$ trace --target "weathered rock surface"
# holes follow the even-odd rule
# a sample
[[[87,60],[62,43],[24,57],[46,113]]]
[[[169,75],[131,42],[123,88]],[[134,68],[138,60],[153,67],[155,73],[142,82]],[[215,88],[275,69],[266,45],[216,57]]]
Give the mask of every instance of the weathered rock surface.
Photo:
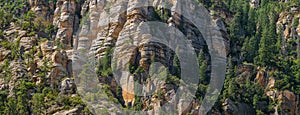
[[[265,94],[270,97],[273,101],[278,100],[278,102],[276,106],[274,108],[274,114],[293,114],[291,115],[298,113],[299,109],[298,110],[299,100],[299,96],[288,90],[280,91],[277,89],[275,89],[275,84],[276,80],[274,77],[268,76],[267,72],[265,69],[259,68],[257,75],[255,79],[258,84],[263,88],[265,89]],[[280,112],[279,110],[280,108]]]
[[[258,70],[256,77],[254,81],[258,83],[261,87],[265,88],[267,86],[268,82],[268,76],[266,70],[266,68],[257,67],[259,68],[257,68]]]
[[[300,11],[299,7],[293,6],[292,6],[288,12],[288,10],[281,13],[280,12],[279,18],[277,22],[277,33],[282,34],[282,51],[284,56],[288,56],[287,51],[287,42],[291,41],[292,40],[299,39],[300,35],[300,24],[296,25],[297,24],[295,23],[300,21]]]
[[[53,88],[58,88],[60,83],[60,80],[65,77],[68,77],[67,65],[68,63],[68,58],[65,51],[55,51],[52,55],[52,63],[53,61],[52,69],[50,73],[47,77],[49,81],[48,83],[50,83]]]
[[[259,6],[260,0],[251,0],[250,3],[251,8],[258,8]]]
[[[255,112],[252,108],[252,107],[244,103],[239,103],[239,102],[236,104],[232,101],[230,99],[226,99],[224,103],[223,104],[223,109],[225,110],[224,113],[226,115],[236,115],[238,114],[251,115],[255,114]]]
[[[295,95],[293,92],[286,90],[281,92],[280,91],[278,98],[279,102],[279,106],[281,110],[281,113],[277,113],[280,114],[290,114],[292,115],[300,113],[298,112],[299,96]]]
[[[54,48],[54,43],[51,41],[44,41],[46,42],[42,42],[40,46],[42,52],[44,56],[49,55],[53,53],[55,49]]]
[[[74,81],[74,80],[71,79],[71,78],[68,78],[64,79],[62,82],[61,80],[60,91],[61,94],[66,94],[70,95],[71,94],[75,94],[76,90],[76,85]]]
[[[153,37],[141,32],[142,27],[145,22],[152,21],[159,21],[166,24],[170,27],[182,27],[181,31],[191,42],[197,53],[211,43],[204,40],[205,34],[198,31],[194,24],[183,17],[196,18],[202,16],[198,14],[194,16],[188,12],[175,12],[170,9],[166,10],[156,4],[164,2],[160,0],[154,0],[144,3],[155,7],[137,7],[142,4],[139,0],[123,1],[115,0],[111,1],[103,0],[85,0],[84,4],[78,3],[78,0],[59,0],[55,3],[43,0],[29,0],[29,6],[18,12],[26,12],[30,9],[35,12],[38,18],[42,18],[51,22],[59,28],[55,40],[45,41],[38,47],[39,36],[35,36],[27,37],[25,31],[19,31],[20,36],[16,37],[13,41],[15,42],[20,38],[20,47],[22,53],[27,52],[34,48],[40,49],[42,53],[43,57],[52,68],[44,78],[37,75],[41,71],[41,66],[43,66],[43,61],[34,54],[34,58],[31,63],[27,65],[22,61],[18,60],[10,63],[12,76],[12,80],[7,83],[4,78],[0,80],[0,90],[9,89],[12,96],[13,94],[13,89],[24,77],[28,77],[38,84],[42,83],[45,78],[52,87],[59,89],[61,94],[71,95],[76,93],[74,81],[70,78],[72,65],[70,60],[73,52],[70,50],[74,44],[74,49],[86,49],[98,59],[102,59],[109,48],[116,48],[119,54],[118,59],[123,59],[129,61],[120,66],[134,65],[139,66],[146,70],[150,69],[150,63],[154,60],[161,63],[165,66],[172,68],[173,64],[174,53],[165,45],[158,43],[147,41]],[[157,90],[162,91],[163,95],[154,94],[141,99],[145,109],[154,108],[147,114],[158,114],[160,107],[173,98],[176,92],[176,86],[164,83],[159,80],[151,80],[144,78],[150,73],[142,73],[134,75],[120,77],[124,82],[121,100],[124,100],[124,105],[129,106],[134,106],[135,98],[135,93],[134,80],[145,84],[142,90]],[[299,96],[287,90],[283,91],[279,91],[274,88],[276,80],[273,76],[268,76],[268,71],[263,68],[259,68],[255,80],[261,87],[265,88],[265,93],[273,100],[279,100],[277,107],[275,109],[277,114],[295,114],[299,113]],[[299,7],[295,6],[291,6],[288,10],[280,14],[277,24],[277,32],[283,34],[283,53],[286,53],[286,47],[285,43],[289,41],[299,39],[300,33],[300,24],[296,25],[296,21],[300,19]],[[220,6],[210,11],[213,24],[216,30],[221,32],[222,36],[218,41],[224,41],[226,50],[225,54],[229,54],[229,37],[224,22],[228,24],[232,21],[232,15],[224,3],[220,1],[215,2]],[[239,102],[235,103],[228,99],[223,104],[224,114],[254,114],[255,112],[249,104]],[[178,114],[185,114],[190,113],[195,115],[199,113],[199,102],[180,99],[173,108],[165,108],[170,111],[178,110]],[[238,83],[243,84],[253,76],[253,66],[249,65],[245,65],[237,69]],[[119,86],[115,79],[110,76],[100,76],[99,82],[109,84],[109,88],[114,94]],[[68,110],[64,110],[59,107],[51,106],[50,111],[54,114],[80,114],[81,108],[76,108]],[[11,55],[11,51],[0,48],[0,63]],[[178,0],[170,0],[170,8],[181,8],[183,4]],[[259,7],[260,0],[250,0],[250,6],[255,9]],[[138,47],[134,48],[123,44],[131,40],[140,42],[141,43],[130,42]],[[82,27],[78,34],[78,38],[74,37],[77,32],[79,24],[79,18],[82,18]],[[212,47],[218,50],[221,42],[217,42]],[[13,29],[5,32],[9,35],[14,33],[17,29]],[[109,110],[115,110],[119,111],[117,107],[110,105]],[[61,43],[62,49],[57,48],[56,40]],[[106,104],[105,100],[102,105],[98,105],[100,109]],[[210,57],[206,55],[206,60],[210,62]],[[240,57],[233,57],[233,60],[239,60]],[[279,0],[282,2],[288,2],[291,0]],[[160,16],[166,13],[166,17]],[[208,63],[208,68],[212,67]],[[263,106],[266,102],[261,102]],[[190,12],[194,13],[192,8]],[[282,110],[278,113],[279,108]],[[96,85],[91,83],[88,85]],[[134,38],[129,37],[134,36]]]
[[[53,24],[59,28],[57,33],[56,35],[56,39],[61,42],[62,47],[66,49],[70,49],[72,47],[73,41],[73,36],[77,30],[79,25],[79,20],[77,12],[80,10],[80,7],[78,7],[78,4],[76,0],[58,0],[56,3],[56,8],[54,12],[54,15]]]
[[[148,70],[152,61],[154,60],[168,67],[172,68],[173,64],[174,52],[164,44],[149,41],[152,36],[143,32],[145,28],[145,22],[152,21],[156,21],[164,23],[170,27],[182,27],[181,31],[191,43],[196,53],[206,48],[208,41],[205,41],[203,36],[209,36],[205,32],[202,36],[201,30],[206,30],[204,23],[199,24],[204,27],[198,28],[186,18],[195,18],[201,20],[205,20],[198,16],[204,14],[193,15],[187,12],[173,11],[170,9],[177,9],[184,8],[187,6],[181,6],[182,3],[178,1],[169,1],[170,6],[167,12],[169,16],[162,20],[163,17],[155,17],[155,15],[159,15],[165,11],[161,6],[156,5],[161,2],[156,0],[148,3],[143,3],[138,0],[134,0],[129,2],[119,1],[114,1],[106,2],[99,0],[87,0],[83,5],[81,15],[88,17],[90,20],[84,20],[82,27],[79,33],[79,37],[74,41],[75,45],[74,44],[75,49],[79,49],[90,50],[90,54],[94,55],[98,59],[103,57],[108,49],[113,48],[118,52],[117,59],[128,63],[117,62],[120,66],[125,67],[128,65],[134,65],[139,66],[145,70]],[[167,102],[164,100],[170,100],[175,93],[176,87],[171,87],[164,83],[156,82],[151,83],[144,78],[148,73],[144,74],[131,76],[122,76],[119,78],[115,78],[119,81],[123,82],[121,86],[123,91],[122,94],[126,107],[129,103],[133,104],[135,100],[134,83],[131,79],[135,78],[134,80],[148,85],[144,86],[143,90],[152,89],[160,90],[166,94],[162,99],[158,99],[157,96],[142,98],[145,108],[157,108]],[[216,17],[213,24],[217,31],[222,31],[222,38],[217,38],[219,41],[215,43],[211,42],[209,43],[213,43],[212,48],[217,49],[216,51],[221,48],[223,40],[225,43],[227,52],[220,52],[218,53],[227,54],[229,50],[228,44],[229,40],[223,21],[219,18]],[[187,101],[187,104],[183,104],[183,108],[180,104],[173,109],[182,108],[180,113],[187,113],[193,111],[193,113],[197,113],[199,107],[194,106]],[[230,14],[222,13],[219,15],[226,17]],[[100,77],[99,81],[106,81],[108,80]],[[185,105],[190,105],[192,106],[185,110]],[[155,7],[142,7],[148,4]],[[206,54],[206,60],[210,60],[209,56]],[[138,47],[132,47],[127,44],[133,45]],[[184,103],[186,100],[180,100]],[[165,88],[169,86],[169,90]],[[181,52],[185,52],[182,49]],[[207,54],[209,52],[203,52]]]
[[[54,5],[55,3],[43,0],[29,0],[30,7],[32,11],[34,11],[37,17],[45,19],[45,20],[50,22],[51,20],[52,22],[53,16],[54,15],[51,15],[53,11]]]

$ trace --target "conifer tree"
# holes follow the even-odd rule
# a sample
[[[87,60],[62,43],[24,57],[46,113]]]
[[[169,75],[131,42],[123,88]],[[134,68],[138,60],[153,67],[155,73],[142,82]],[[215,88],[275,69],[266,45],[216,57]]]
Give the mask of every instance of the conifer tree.
[[[275,19],[274,17],[271,17],[271,20],[269,24],[266,19],[265,22],[267,24],[263,25],[262,34],[260,39],[258,55],[255,60],[257,65],[264,66],[276,66],[275,62],[276,50],[276,45],[275,47],[276,41],[276,37],[277,35],[275,31],[276,30]],[[269,19],[268,17],[267,19]]]

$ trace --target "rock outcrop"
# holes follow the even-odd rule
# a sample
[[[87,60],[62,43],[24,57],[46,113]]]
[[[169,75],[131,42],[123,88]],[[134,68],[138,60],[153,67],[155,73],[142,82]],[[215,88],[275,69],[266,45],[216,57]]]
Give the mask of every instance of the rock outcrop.
[[[251,8],[258,8],[259,6],[260,0],[251,0],[250,3]]]
[[[79,20],[78,13],[76,13],[80,11],[80,6],[77,2],[76,0],[58,0],[56,4],[56,10],[55,8],[54,14],[53,25],[57,26],[59,28],[55,39],[60,42],[60,45],[65,49],[71,49],[73,42],[73,36],[77,30],[79,25]]]
[[[47,83],[50,83],[53,88],[58,88],[61,79],[68,76],[68,73],[66,67],[67,69],[67,61],[68,63],[67,58],[68,60],[66,53],[67,52],[61,51],[63,52],[59,51],[55,51],[52,55],[52,63],[53,61],[52,69],[48,77],[49,80],[51,80]]]
[[[279,102],[279,106],[281,110],[279,114],[290,114],[292,115],[300,113],[298,112],[299,96],[295,95],[293,92],[286,90],[281,92],[280,91],[278,98]]]
[[[54,43],[51,41],[44,41],[46,42],[42,42],[40,46],[42,52],[44,56],[45,56],[49,55],[53,53],[55,49],[54,48]]]
[[[234,115],[239,114],[250,115],[255,114],[255,112],[252,108],[252,107],[247,104],[243,103],[239,103],[239,101],[237,104],[229,99],[226,99],[224,103],[222,104],[224,111],[224,115]]]
[[[53,17],[52,13],[54,9],[53,10],[54,6],[55,3],[43,0],[29,0],[30,7],[32,11],[34,11],[36,15],[38,18],[42,18],[49,22],[52,21]]]
[[[264,88],[267,86],[268,82],[268,76],[266,70],[266,68],[259,67],[257,68],[258,70],[256,77],[254,81],[258,83],[259,85],[260,86]]]
[[[62,82],[61,80],[60,89],[60,93],[63,94],[68,94],[69,95],[77,93],[76,92],[76,85],[74,81],[74,80],[71,79],[71,78],[68,78],[64,79]]]
[[[207,25],[211,24],[200,18],[203,14],[195,14],[196,10],[207,11],[204,9],[198,9],[195,3],[186,8],[184,3],[179,0],[151,0],[146,3],[142,2],[143,0],[75,0],[29,0],[29,2],[22,1],[23,9],[17,8],[16,13],[12,16],[17,17],[31,10],[36,14],[37,18],[35,21],[44,21],[52,23],[59,29],[52,38],[46,35],[47,41],[42,42],[40,32],[35,35],[28,36],[28,32],[13,24],[9,29],[3,30],[5,39],[10,42],[20,43],[18,47],[7,48],[0,46],[0,91],[5,90],[9,90],[9,98],[15,95],[15,90],[21,81],[29,81],[35,83],[36,86],[41,86],[50,87],[59,92],[59,96],[71,97],[76,96],[77,91],[82,89],[76,89],[75,81],[72,77],[78,74],[72,76],[72,69],[80,66],[73,66],[71,61],[88,61],[81,58],[100,60],[107,58],[107,53],[117,53],[116,58],[121,61],[110,64],[117,64],[124,68],[134,70],[129,74],[115,77],[110,74],[101,76],[94,81],[86,83],[87,87],[99,85],[98,83],[106,84],[101,91],[108,90],[110,96],[114,96],[114,98],[107,97],[95,106],[99,108],[105,108],[111,99],[119,101],[123,106],[132,107],[136,107],[135,103],[138,102],[140,109],[144,111],[150,110],[146,114],[160,114],[162,106],[173,100],[177,101],[173,106],[164,108],[167,112],[175,111],[179,114],[191,114],[196,115],[201,112],[200,107],[201,103],[198,99],[186,100],[176,95],[179,88],[177,84],[167,83],[165,78],[161,79],[153,79],[150,72],[152,62],[159,62],[170,71],[172,77],[175,72],[174,65],[175,52],[167,45],[149,40],[157,37],[147,33],[152,31],[147,23],[154,21],[166,26],[166,28],[154,28],[154,34],[166,34],[165,31],[174,28],[178,29],[187,39],[192,45],[196,54],[203,50],[205,62],[207,60],[207,66],[206,73],[212,72],[211,68],[214,66],[211,62],[209,51],[216,52],[227,55],[231,52],[233,62],[240,65],[236,69],[235,79],[240,86],[244,85],[254,78],[254,82],[264,89],[265,93],[272,101],[276,102],[274,114],[296,114],[300,113],[299,101],[299,95],[288,90],[281,91],[275,87],[279,76],[272,76],[272,72],[262,67],[255,73],[254,65],[241,64],[241,56],[233,54],[242,50],[240,45],[230,49],[230,40],[227,28],[232,21],[234,12],[230,11],[226,4],[220,0],[213,1],[208,15],[203,15],[211,18],[213,29],[214,30],[209,32],[200,30],[210,30]],[[296,50],[295,46],[298,45],[298,50],[300,50],[300,10],[298,5],[289,5],[287,10],[280,13],[277,23],[277,33],[282,35],[282,52],[284,57],[295,58],[295,53],[288,53],[288,50]],[[227,115],[236,114],[256,114],[251,104],[227,99],[221,105],[224,111],[220,112],[221,108],[210,113]],[[82,114],[83,108],[77,106],[70,110],[66,110],[57,103],[46,108],[47,114]],[[259,9],[261,0],[248,0],[251,10]],[[113,105],[108,105],[108,111],[113,112],[121,113],[120,109]],[[218,37],[217,42],[213,42],[209,39],[204,39],[209,33]],[[261,101],[256,109],[263,110],[269,102]],[[86,58],[77,52],[73,52],[72,48],[88,52]],[[16,0],[11,1],[7,0],[6,4],[0,4],[1,7],[10,3],[16,3]],[[91,71],[87,70],[86,78],[92,76]],[[290,2],[290,0],[279,0],[279,2]],[[178,49],[178,52],[187,52],[186,50]],[[33,92],[29,91],[29,96],[31,99]],[[200,19],[196,22],[192,22],[191,19]],[[221,47],[225,49],[225,52],[220,52]],[[0,36],[1,44],[5,40]],[[141,89],[138,89],[136,85],[141,85]],[[289,42],[295,43],[291,47]],[[167,3],[163,6],[158,4]],[[195,25],[200,23],[201,27]],[[110,52],[111,49],[117,52]],[[220,35],[214,31],[219,31]],[[174,36],[178,33],[172,33]],[[18,32],[17,36],[13,35]],[[10,60],[9,64],[6,60]],[[10,77],[8,81],[6,77]],[[35,90],[42,90],[37,88]]]
[[[278,100],[278,103],[275,104],[277,104],[274,108],[274,114],[293,114],[291,115],[298,113],[299,109],[298,110],[299,102],[299,96],[288,90],[281,91],[275,88],[276,79],[273,77],[267,76],[267,71],[264,69],[262,69],[260,68],[255,79],[258,84],[263,88],[265,89],[265,94],[270,97],[273,101]]]
[[[289,41],[299,39],[300,37],[300,23],[299,25],[300,19],[300,11],[299,7],[295,6],[291,6],[290,9],[281,13],[280,12],[279,18],[277,22],[277,33],[280,35],[282,35],[282,51],[284,56],[288,56],[287,52],[288,48],[288,45],[287,45]],[[298,43],[296,44],[300,44],[300,43]],[[298,25],[297,23],[298,21]]]
[[[197,55],[200,51],[204,51],[205,56],[204,56],[207,61],[211,61],[207,51],[205,50],[208,46],[203,36],[209,36],[207,35],[202,35],[201,30],[206,30],[205,25],[201,28],[199,28],[189,20],[186,18],[196,18],[200,20],[205,20],[198,16],[194,16],[191,14],[179,14],[180,11],[173,11],[170,9],[184,8],[179,1],[170,1],[169,7],[165,9],[161,6],[157,5],[162,1],[153,1],[149,2],[150,6],[148,8],[142,5],[147,5],[138,0],[134,0],[129,2],[117,1],[104,2],[100,0],[87,0],[83,5],[81,14],[89,19],[82,21],[82,27],[80,30],[78,38],[74,41],[75,45],[75,49],[79,49],[90,50],[90,54],[98,59],[102,59],[110,48],[114,48],[116,52],[118,52],[117,56],[118,60],[123,60],[116,63],[125,68],[129,65],[140,67],[144,70],[148,71],[150,67],[151,62],[156,61],[169,68],[173,68],[174,51],[173,51],[164,44],[150,41],[153,36],[145,33],[147,27],[146,22],[154,21],[166,24],[169,29],[174,27],[178,29],[186,36],[188,41],[190,41]],[[135,89],[134,81],[145,85],[142,90],[155,89],[165,93],[165,95],[159,98],[158,94],[149,95],[145,93],[146,97],[142,98],[144,108],[158,108],[173,97],[177,87],[169,84],[158,82],[149,83],[152,80],[147,80],[148,72],[132,75],[115,77],[117,81],[121,81],[122,93],[122,100],[124,100],[124,105],[129,106],[130,102],[133,107],[135,99]],[[222,31],[222,38],[218,38],[220,41],[211,46],[217,50],[221,48],[223,40],[225,43],[227,52],[220,52],[218,53],[227,54],[229,50],[229,38],[223,22],[220,18],[214,18],[214,23],[208,22],[214,24],[214,28],[216,25],[216,31]],[[182,108],[181,109],[180,113],[184,114],[193,111],[193,113],[199,112],[199,107],[194,106],[186,100],[182,100],[179,102],[185,103],[183,108],[180,104],[172,109]],[[109,81],[102,76],[98,79],[101,81]],[[224,12],[224,16],[229,15]],[[182,50],[181,50],[178,52],[187,52]],[[191,106],[186,109],[186,105]],[[167,17],[163,17],[163,15],[167,15]],[[160,110],[153,110],[157,112]],[[159,29],[163,28],[154,28]]]

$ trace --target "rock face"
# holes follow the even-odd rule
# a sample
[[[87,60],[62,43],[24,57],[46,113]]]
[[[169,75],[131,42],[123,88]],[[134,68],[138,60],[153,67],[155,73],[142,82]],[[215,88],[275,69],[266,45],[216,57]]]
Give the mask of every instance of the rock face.
[[[258,67],[257,70],[258,68],[258,72],[256,76],[255,81],[256,82],[262,87],[265,88],[267,86],[268,80],[268,76],[266,71],[265,68]]]
[[[251,0],[250,3],[251,8],[258,8],[259,6],[260,0]]]
[[[37,43],[37,38],[35,37],[22,37],[20,41],[20,44],[21,50],[28,51],[31,49],[33,48],[31,47],[35,47]]]
[[[29,0],[30,6],[32,11],[34,11],[37,17],[41,17],[47,21],[52,21],[53,18],[51,14],[53,11],[53,9],[54,3],[43,0]]]
[[[42,43],[41,43],[40,47],[42,51],[43,55],[49,55],[53,53],[54,51],[54,43],[51,41],[46,41]]]
[[[180,11],[177,12],[169,10],[172,8],[177,9],[184,8],[179,1],[169,1],[170,9],[164,9],[156,4],[163,2],[155,0],[148,3],[154,7],[145,7],[141,4],[147,5],[138,0],[134,0],[129,2],[119,1],[86,0],[83,6],[81,14],[90,20],[83,20],[82,27],[79,33],[79,37],[74,41],[75,45],[75,49],[83,49],[87,50],[98,59],[103,58],[108,49],[114,48],[118,54],[117,56],[118,60],[122,60],[129,63],[123,63],[119,66],[126,67],[129,65],[133,65],[137,67],[140,67],[144,70],[149,70],[151,62],[154,61],[158,62],[167,67],[173,68],[174,51],[173,51],[165,45],[160,43],[152,42],[149,40],[153,36],[143,33],[145,24],[146,22],[155,21],[165,23],[170,28],[175,27],[183,33],[191,43],[197,54],[201,51],[204,51],[206,60],[209,61],[210,59],[208,52],[202,49],[207,48],[207,44],[200,30],[206,27],[204,26],[199,29],[190,21],[186,17],[193,16],[192,18],[199,18],[198,15],[194,16],[191,14],[186,14],[185,18],[183,14],[179,14]],[[177,86],[171,86],[168,84],[159,82],[152,83],[146,79],[149,73],[142,73],[134,75],[116,77],[116,80],[121,82],[123,100],[124,100],[126,106],[133,105],[135,100],[135,87],[133,80],[143,84],[148,84],[143,86],[143,90],[153,89],[158,88],[161,92],[165,92],[165,95],[160,99],[156,94],[143,98],[142,97],[144,108],[157,108],[167,102],[166,100],[171,99],[176,90]],[[229,39],[223,22],[217,17],[214,21],[218,31],[222,31],[222,38],[217,38],[226,43],[228,43]],[[179,102],[184,103],[184,108],[180,104],[172,109],[182,108],[180,114],[191,112],[193,110],[196,114],[199,108],[195,106],[195,107],[186,100],[182,100]],[[221,41],[212,46],[216,49],[220,49]],[[167,13],[168,17],[162,17],[163,13]],[[138,47],[133,47],[126,45],[128,43]],[[185,105],[191,106],[185,110]],[[229,51],[228,45],[226,44],[227,51]],[[121,61],[116,63],[121,64]],[[136,42],[129,42],[131,41],[138,41]],[[181,50],[180,52],[186,52]]]
[[[240,103],[234,104],[234,102],[229,99],[226,99],[224,103],[223,104],[223,108],[225,111],[224,110],[224,115],[235,115],[239,114],[250,115],[255,114],[255,112],[252,108],[252,107],[244,103]]]
[[[56,4],[56,10],[55,8],[54,15],[53,24],[59,28],[57,33],[56,36],[57,41],[59,41],[63,48],[68,49],[70,49],[72,46],[73,42],[73,34],[77,31],[79,24],[79,20],[78,15],[76,12],[80,11],[80,7],[78,7],[78,2],[77,4],[76,0],[58,0]]]
[[[292,11],[288,11],[282,12],[279,16],[279,18],[277,23],[278,31],[276,32],[280,33],[279,32],[283,33],[283,37],[286,41],[287,40],[295,39],[295,37],[299,36],[299,24],[297,25],[295,25],[296,21],[300,22],[299,21],[300,15],[299,8],[295,7],[291,7],[290,10]],[[280,28],[281,30],[278,29]]]
[[[282,34],[282,51],[284,56],[288,56],[287,51],[287,42],[290,42],[288,41],[299,39],[300,33],[300,26],[299,22],[297,26],[297,23],[295,23],[300,21],[300,14],[299,7],[293,6],[291,6],[289,11],[285,11],[281,13],[280,12],[279,18],[277,22],[277,33]],[[300,43],[296,43],[299,44],[300,44]]]
[[[125,104],[128,108],[128,106],[132,107],[134,106],[135,98],[135,94],[133,93],[134,91],[134,85],[133,76],[130,76],[129,79],[126,84],[121,87],[125,89],[124,90],[122,93],[123,98],[125,102]]]
[[[0,55],[0,61],[2,61],[6,59],[7,59],[7,58],[10,53],[10,51],[7,51],[1,48],[0,51],[1,52],[2,52]]]
[[[0,90],[9,89],[11,95],[15,87],[23,78],[28,77],[38,84],[42,83],[44,78],[37,76],[37,72],[43,71],[47,72],[45,77],[46,81],[46,85],[50,85],[55,89],[60,90],[60,94],[64,95],[73,96],[76,92],[76,87],[73,79],[69,78],[71,74],[71,48],[78,49],[85,49],[94,57],[101,60],[109,50],[113,48],[117,51],[119,60],[124,60],[129,63],[121,63],[123,67],[131,66],[140,67],[144,70],[149,70],[153,61],[161,63],[164,66],[171,68],[169,71],[174,73],[174,65],[173,60],[175,56],[173,51],[167,46],[163,44],[149,41],[153,36],[143,33],[145,23],[153,21],[160,22],[167,25],[170,28],[177,28],[184,34],[191,43],[196,53],[205,50],[210,42],[204,40],[205,32],[199,32],[197,27],[186,18],[197,18],[202,16],[198,14],[194,16],[188,12],[172,11],[172,9],[183,9],[183,3],[178,0],[170,0],[168,5],[171,9],[164,9],[161,5],[156,5],[165,1],[159,0],[151,0],[147,3],[143,3],[139,0],[121,1],[123,0],[83,0],[64,0],[54,0],[56,3],[50,1],[40,0],[29,0],[30,7],[26,7],[23,12],[30,9],[35,12],[37,16],[51,22],[59,28],[55,38],[44,42],[38,47],[39,36],[26,36],[26,31],[19,31],[20,36],[16,37],[13,41],[20,40],[20,49],[22,53],[27,53],[32,49],[36,48],[41,50],[43,59],[48,59],[47,64],[51,65],[50,71],[40,69],[43,63],[37,55],[38,51],[34,55],[34,59],[27,65],[21,60],[12,61],[9,65],[12,69],[12,80],[7,83],[4,78],[0,80]],[[143,93],[142,95],[147,95],[138,100],[142,100],[142,108],[145,110],[152,108],[154,109],[147,114],[159,114],[161,105],[162,106],[173,98],[178,99],[176,105],[165,109],[171,111],[177,110],[178,114],[192,114],[197,115],[200,111],[199,102],[192,100],[179,99],[175,96],[178,86],[161,82],[165,80],[147,78],[150,73],[145,72],[141,72],[137,74],[121,76],[116,79],[109,75],[105,76],[100,76],[99,81],[102,83],[106,83],[115,96],[118,88],[122,87],[121,97],[117,98],[126,106],[131,107],[135,107],[136,97],[136,88],[134,82],[143,84],[142,90],[148,91],[157,90],[154,94]],[[275,109],[275,114],[299,114],[299,96],[288,90],[280,91],[275,88],[276,77],[267,75],[269,71],[264,68],[259,68],[255,78],[255,82],[265,89],[265,93],[274,101],[279,100]],[[298,6],[291,6],[288,10],[281,13],[278,18],[277,27],[277,32],[282,34],[283,43],[282,48],[284,55],[291,55],[286,53],[288,49],[286,43],[300,38],[300,24],[296,22],[300,21],[300,11]],[[229,45],[229,36],[224,23],[230,24],[232,20],[232,14],[221,0],[218,0],[214,3],[221,7],[216,7],[210,11],[213,25],[222,34],[220,40],[225,42],[226,55],[230,52]],[[248,104],[240,102],[234,102],[228,99],[222,104],[225,115],[238,114],[255,114],[255,110]],[[237,80],[239,84],[245,84],[247,80],[252,79],[254,65],[244,65],[237,68]],[[81,114],[82,108],[77,108],[52,113],[56,114]],[[0,47],[0,63],[8,58],[12,52]],[[261,0],[250,0],[250,8],[258,9]],[[204,52],[205,58],[207,62],[211,61],[208,52]],[[81,25],[82,25],[77,38],[75,35],[79,29],[79,21],[81,17]],[[219,42],[211,46],[216,49],[220,48]],[[137,46],[133,48],[123,44],[128,43]],[[234,60],[239,61],[241,57],[232,57]],[[141,7],[138,5],[151,5],[148,7]],[[278,0],[282,2],[288,2],[291,0]],[[88,84],[91,86],[97,84],[98,82]],[[264,102],[259,102],[259,105],[265,105]],[[122,81],[121,86],[116,81]],[[197,8],[189,10],[192,12]],[[5,33],[11,34],[15,31]],[[207,68],[211,67],[210,62]],[[117,109],[113,105],[111,108]],[[161,27],[156,29],[160,31]]]
[[[52,59],[53,65],[51,66],[53,66],[51,71],[48,77],[47,77],[49,80],[48,84],[49,82],[53,88],[58,88],[60,83],[60,80],[65,77],[68,77],[68,73],[67,68],[68,58],[65,51],[55,51],[52,55]]]
[[[237,71],[237,73],[238,77],[237,80],[239,84],[245,84],[249,79],[250,81],[250,79],[254,73],[253,72],[254,66],[249,64],[243,64],[245,65],[241,65],[238,70],[240,71]]]
[[[259,70],[257,74],[255,79],[258,84],[262,87],[266,89],[265,90],[266,95],[270,97],[273,101],[278,100],[278,102],[276,106],[274,108],[275,111],[274,114],[290,114],[292,115],[298,113],[299,109],[298,110],[299,100],[299,96],[288,90],[280,91],[274,88],[276,80],[275,78],[267,76],[267,72],[265,69],[259,68]]]
[[[292,92],[291,92],[287,90],[283,91],[279,94],[279,96],[278,97],[280,105],[281,113],[278,114],[290,114],[292,115],[300,113],[298,111],[298,105],[299,97]]]
[[[74,80],[70,79],[71,78],[67,78],[65,79],[61,82],[60,89],[61,90],[60,93],[62,94],[66,94],[71,95],[69,94],[74,94],[76,90],[76,86]]]
[[[288,49],[287,43],[292,40],[297,40],[297,49],[299,49],[299,44],[300,44],[298,39],[300,38],[300,24],[298,23],[299,24],[295,23],[300,21],[300,14],[299,7],[295,6],[290,6],[290,8],[284,12],[280,13],[279,18],[277,22],[277,33],[282,34],[282,52],[284,56],[288,56],[291,54],[287,54],[287,47]],[[266,93],[272,100],[277,99],[279,100],[278,105],[275,109],[275,114],[299,114],[299,99],[298,95],[297,95],[292,92],[287,90],[281,91],[279,91],[273,88],[275,84],[276,80],[275,78],[270,78],[268,84]],[[280,0],[283,2],[288,2],[290,1],[284,0]]]
[[[65,110],[54,113],[52,114],[55,115],[76,115],[81,114],[82,108],[76,108],[78,107],[68,110]]]

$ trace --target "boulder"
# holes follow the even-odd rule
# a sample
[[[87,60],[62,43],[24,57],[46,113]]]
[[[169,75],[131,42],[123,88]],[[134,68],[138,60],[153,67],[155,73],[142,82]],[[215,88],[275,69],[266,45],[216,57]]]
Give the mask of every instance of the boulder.
[[[71,79],[71,78],[67,78],[65,79],[61,82],[60,89],[60,94],[66,94],[70,95],[75,93],[76,90],[76,86],[74,80]]]

